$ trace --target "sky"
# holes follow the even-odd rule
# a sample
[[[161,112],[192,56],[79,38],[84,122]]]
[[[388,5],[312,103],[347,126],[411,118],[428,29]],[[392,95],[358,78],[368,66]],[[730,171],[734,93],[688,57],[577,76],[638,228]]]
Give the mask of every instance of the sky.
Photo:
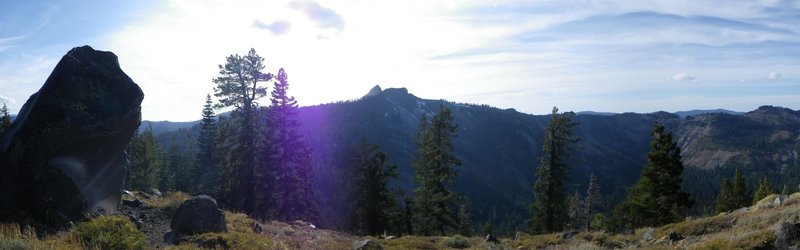
[[[60,58],[71,48],[84,45],[116,53],[122,68],[144,90],[143,120],[189,121],[199,119],[206,94],[213,93],[213,79],[229,54],[244,54],[253,47],[265,60],[269,73],[284,67],[289,77],[290,92],[302,106],[357,99],[374,87],[405,87],[418,97],[488,105],[535,114],[546,114],[556,105],[561,111],[644,112],[723,108],[736,111],[751,111],[764,104],[800,109],[800,1],[763,0],[755,1],[642,0],[450,1],[382,1],[378,0],[310,1],[115,0],[33,1],[0,1],[0,98],[15,114],[32,93],[39,89]]]

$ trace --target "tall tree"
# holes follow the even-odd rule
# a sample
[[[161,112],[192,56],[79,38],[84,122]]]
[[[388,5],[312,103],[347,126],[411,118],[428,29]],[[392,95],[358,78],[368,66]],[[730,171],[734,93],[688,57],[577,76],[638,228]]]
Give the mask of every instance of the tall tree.
[[[574,193],[567,201],[568,207],[568,217],[569,219],[566,228],[576,230],[582,229],[583,225],[585,221],[584,205],[577,188]]]
[[[457,172],[455,167],[460,165],[461,161],[455,157],[451,139],[456,135],[457,127],[453,123],[452,112],[447,108],[442,106],[429,122],[424,116],[420,122],[420,126],[416,136],[417,154],[414,165],[416,171],[415,182],[418,186],[414,190],[412,219],[415,233],[424,235],[443,234],[454,228],[458,225],[458,212],[460,196],[451,190]]]
[[[753,198],[753,204],[755,204],[759,201],[770,195],[775,193],[775,191],[772,185],[768,180],[765,176],[759,184],[757,191],[755,191]]]
[[[601,188],[594,173],[593,172],[590,176],[586,197],[585,206],[586,204],[586,223],[587,231],[592,231],[592,221],[594,217],[594,213],[595,211],[603,208],[603,204],[602,197]]]
[[[131,168],[127,184],[129,188],[140,190],[148,190],[151,188],[159,187],[160,183],[159,177],[162,170],[163,161],[160,159],[161,152],[152,133],[152,129],[149,125],[142,133],[134,136],[130,143],[130,152],[129,156]]]
[[[573,122],[575,114],[571,112],[558,114],[558,108],[554,107],[547,126],[544,131],[543,149],[543,155],[537,168],[537,178],[533,188],[534,200],[529,206],[532,216],[529,221],[534,232],[552,232],[562,230],[568,220],[568,213],[567,200],[565,192],[566,174],[568,167],[566,163],[567,158],[574,149],[574,145],[579,139],[575,134],[575,127],[577,123]]]
[[[652,139],[650,146],[650,150],[647,154],[647,164],[642,170],[640,179],[629,189],[626,199],[615,208],[615,219],[620,223],[619,227],[628,228],[634,228],[646,226],[658,226],[681,220],[686,210],[692,206],[694,202],[690,199],[689,194],[680,190],[682,180],[681,176],[684,167],[681,161],[681,150],[673,140],[672,133],[666,133],[663,125],[656,123],[651,133]]]
[[[739,169],[737,168],[735,172],[734,178],[732,184],[732,196],[731,200],[736,209],[743,207],[750,206],[750,201],[747,189],[746,182]]]
[[[11,119],[7,105],[4,103],[2,108],[0,110],[0,134],[2,134],[11,124]]]
[[[716,207],[715,211],[718,213],[730,211],[734,209],[738,208],[733,202],[733,187],[731,183],[727,178],[723,178],[721,182],[720,191],[717,197],[716,202]]]
[[[226,194],[233,208],[247,212],[253,212],[255,205],[255,197],[254,172],[256,152],[255,154],[255,146],[257,139],[255,129],[256,125],[255,112],[258,106],[257,100],[267,95],[267,88],[259,83],[272,80],[272,74],[262,72],[264,68],[264,58],[258,55],[253,48],[243,57],[237,54],[228,56],[225,65],[219,65],[219,76],[213,79],[215,85],[215,96],[220,98],[216,108],[233,107],[239,122],[238,145],[235,153],[237,160],[231,172],[232,176],[225,177],[235,180],[234,188]]]
[[[318,214],[318,209],[314,199],[314,195],[312,186],[313,172],[311,164],[311,151],[303,136],[296,132],[300,125],[296,118],[298,106],[294,97],[288,96],[287,91],[289,87],[288,76],[282,67],[277,74],[270,100],[271,104],[267,112],[267,129],[263,130],[266,140],[262,147],[261,156],[265,157],[257,172],[259,179],[259,186],[264,190],[270,190],[275,194],[271,197],[264,196],[262,201],[259,201],[260,207],[266,207],[271,203],[274,209],[266,209],[274,211],[277,219],[286,221],[301,220],[316,222]]]
[[[396,165],[388,164],[386,155],[380,151],[379,147],[363,139],[357,147],[352,159],[352,163],[355,171],[356,189],[356,206],[354,220],[355,230],[357,234],[376,235],[385,231],[390,230],[397,231],[397,227],[391,229],[390,227],[397,224],[393,219],[399,217],[399,209],[394,196],[389,187],[389,182],[397,177],[397,169]]]
[[[213,107],[213,102],[209,93],[202,111],[202,116],[199,135],[197,140],[198,152],[196,158],[196,182],[194,185],[198,192],[205,194],[216,195],[219,188],[220,167],[218,164],[218,154],[216,148],[216,143],[215,138],[217,131],[217,124]]]

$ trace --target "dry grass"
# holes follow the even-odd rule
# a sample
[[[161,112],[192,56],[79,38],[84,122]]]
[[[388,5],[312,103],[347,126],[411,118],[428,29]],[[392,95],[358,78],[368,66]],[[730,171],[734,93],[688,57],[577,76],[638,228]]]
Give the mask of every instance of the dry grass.
[[[164,209],[169,211],[173,211],[177,209],[182,203],[191,197],[191,195],[181,192],[168,192],[160,197],[156,197],[149,199],[140,199],[146,204],[153,207],[158,208]]]

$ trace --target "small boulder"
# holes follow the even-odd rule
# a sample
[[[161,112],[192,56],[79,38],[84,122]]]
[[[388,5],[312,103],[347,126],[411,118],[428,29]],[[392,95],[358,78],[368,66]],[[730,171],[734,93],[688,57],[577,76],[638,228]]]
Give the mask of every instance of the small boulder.
[[[174,244],[180,243],[185,236],[205,233],[210,232],[227,232],[227,229],[224,212],[218,208],[216,200],[206,195],[199,196],[195,196],[183,202],[178,208],[174,214],[170,225],[171,231],[165,235],[165,240]]]
[[[372,240],[368,239],[363,239],[365,240],[356,240],[353,245],[353,249],[356,250],[382,250],[383,248],[380,244]]]
[[[563,232],[558,235],[557,237],[561,239],[570,239],[574,237],[574,236],[578,234],[578,231],[566,231],[568,232]]]
[[[776,229],[775,233],[776,239],[774,245],[777,249],[799,249],[800,245],[800,224],[790,223],[783,223]]]
[[[499,244],[500,242],[495,236],[491,234],[487,234],[485,238],[486,243],[487,242]]]
[[[159,189],[153,188],[149,190],[149,194],[156,197],[161,197],[163,194],[158,190]]]
[[[131,201],[127,200],[123,200],[122,203],[123,205],[131,207],[139,207],[145,204],[141,201],[137,199],[136,199]]]
[[[648,227],[645,232],[643,236],[643,237],[645,241],[652,241],[655,231],[656,230],[652,227]]]

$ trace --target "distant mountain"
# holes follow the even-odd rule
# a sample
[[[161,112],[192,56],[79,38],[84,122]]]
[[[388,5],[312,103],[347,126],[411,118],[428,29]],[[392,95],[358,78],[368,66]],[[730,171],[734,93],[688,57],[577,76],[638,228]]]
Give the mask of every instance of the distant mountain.
[[[694,116],[708,114],[720,114],[741,115],[746,113],[733,111],[722,109],[703,110],[695,109],[696,110],[684,111],[679,111],[674,114],[677,114],[679,117],[684,118],[688,116]]]
[[[581,112],[576,112],[577,115],[596,115],[607,116],[616,115],[620,113],[606,112],[605,112],[587,111],[579,111]]]
[[[312,149],[319,203],[325,218],[335,218],[338,211],[332,210],[337,195],[333,192],[332,181],[341,167],[343,155],[350,145],[363,138],[378,144],[392,162],[398,165],[399,179],[395,185],[408,191],[412,190],[414,172],[411,161],[415,152],[413,137],[422,116],[431,116],[441,105],[452,109],[459,136],[454,140],[456,156],[464,162],[459,168],[455,188],[470,200],[472,218],[479,223],[490,222],[499,228],[522,229],[527,216],[527,206],[532,198],[531,190],[535,177],[535,168],[539,161],[543,130],[550,116],[524,114],[512,109],[505,110],[483,105],[458,104],[441,100],[420,99],[403,88],[393,88],[382,90],[376,86],[365,96],[355,101],[341,102],[300,108],[298,116],[302,124],[300,132],[305,135]],[[684,173],[684,187],[697,200],[696,213],[713,211],[713,203],[722,177],[731,178],[734,168],[742,169],[752,190],[755,182],[767,176],[775,183],[790,183],[789,187],[794,188],[800,178],[790,178],[796,166],[796,146],[800,128],[800,112],[778,107],[764,106],[742,115],[707,112],[703,115],[691,115],[684,117],[668,112],[608,114],[583,113],[577,116],[579,141],[576,157],[570,165],[569,175],[572,185],[568,190],[571,194],[576,187],[583,194],[591,172],[598,176],[608,209],[623,197],[627,188],[637,180],[649,149],[650,131],[655,122],[663,124],[674,133],[679,145],[683,148],[683,161],[687,167]],[[166,132],[158,138],[182,138],[195,133]],[[191,124],[173,125],[186,128]]]
[[[149,127],[152,128],[153,133],[156,135],[164,133],[181,129],[186,129],[190,128],[195,125],[199,124],[199,121],[181,122],[159,121],[145,121],[147,120],[141,122],[138,130],[140,133]]]

